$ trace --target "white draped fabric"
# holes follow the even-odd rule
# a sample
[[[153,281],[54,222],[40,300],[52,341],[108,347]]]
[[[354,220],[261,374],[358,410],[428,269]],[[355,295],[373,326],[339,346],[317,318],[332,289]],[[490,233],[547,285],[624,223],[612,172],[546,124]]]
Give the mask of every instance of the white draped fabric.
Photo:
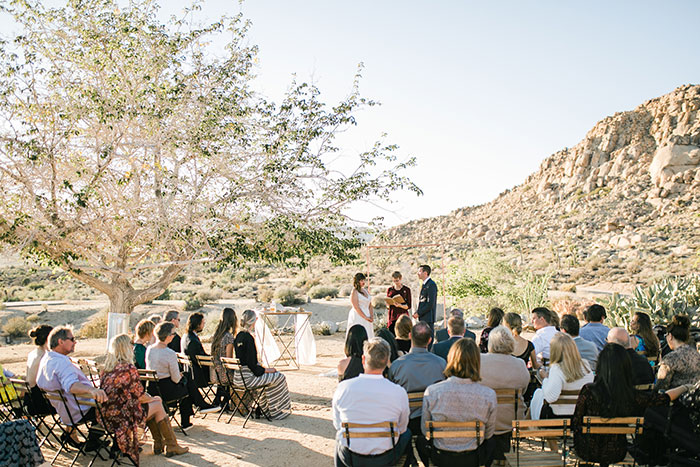
[[[263,316],[260,310],[255,310],[258,318],[255,324],[255,334],[256,344],[260,350],[262,366],[271,367],[276,360],[282,355],[276,341]]]
[[[316,362],[316,345],[309,319],[310,319],[310,315],[306,314],[299,314],[295,316],[295,339],[296,357],[298,365],[314,365]]]

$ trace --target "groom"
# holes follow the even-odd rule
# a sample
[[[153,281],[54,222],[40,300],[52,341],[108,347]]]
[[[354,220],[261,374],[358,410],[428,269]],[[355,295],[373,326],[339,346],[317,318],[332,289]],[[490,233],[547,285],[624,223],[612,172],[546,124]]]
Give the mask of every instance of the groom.
[[[422,282],[422,287],[420,293],[418,306],[416,311],[413,316],[414,318],[424,322],[430,326],[432,335],[434,336],[434,324],[436,316],[437,299],[438,291],[436,283],[430,278],[431,270],[430,266],[426,265],[421,265],[418,270],[418,277]]]

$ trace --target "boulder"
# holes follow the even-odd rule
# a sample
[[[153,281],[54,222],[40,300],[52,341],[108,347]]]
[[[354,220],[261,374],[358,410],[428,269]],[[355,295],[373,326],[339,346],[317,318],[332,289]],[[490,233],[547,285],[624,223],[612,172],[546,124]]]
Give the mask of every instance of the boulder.
[[[337,328],[337,332],[346,332],[347,328],[347,321],[336,322]]]
[[[697,168],[700,164],[700,148],[693,145],[683,145],[669,144],[659,148],[656,152],[649,167],[649,171],[653,183],[657,186],[661,186],[673,178],[674,174]]]
[[[486,322],[482,319],[477,317],[469,317],[465,320],[465,324],[467,328],[471,329],[475,329],[482,328],[486,326]]]

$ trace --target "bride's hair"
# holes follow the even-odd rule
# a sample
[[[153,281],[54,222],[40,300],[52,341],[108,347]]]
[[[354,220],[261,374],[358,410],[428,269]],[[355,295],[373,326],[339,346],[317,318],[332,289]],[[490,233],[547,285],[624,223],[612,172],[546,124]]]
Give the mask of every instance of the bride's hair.
[[[353,280],[353,286],[360,294],[364,295],[364,292],[360,284],[361,281],[366,279],[366,276],[362,273],[356,273]]]

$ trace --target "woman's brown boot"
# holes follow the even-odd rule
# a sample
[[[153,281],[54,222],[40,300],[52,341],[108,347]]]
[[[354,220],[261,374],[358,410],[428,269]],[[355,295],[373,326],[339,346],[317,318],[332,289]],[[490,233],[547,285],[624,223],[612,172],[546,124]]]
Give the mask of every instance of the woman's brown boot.
[[[162,420],[158,422],[158,426],[160,433],[164,440],[165,444],[165,453],[166,457],[172,457],[172,456],[186,453],[190,450],[186,447],[182,447],[178,445],[173,431],[168,418],[167,417]]]
[[[153,450],[155,455],[163,453],[164,444],[163,443],[163,438],[161,434],[158,422],[156,422],[155,417],[147,421],[147,425],[151,433],[153,440]]]

